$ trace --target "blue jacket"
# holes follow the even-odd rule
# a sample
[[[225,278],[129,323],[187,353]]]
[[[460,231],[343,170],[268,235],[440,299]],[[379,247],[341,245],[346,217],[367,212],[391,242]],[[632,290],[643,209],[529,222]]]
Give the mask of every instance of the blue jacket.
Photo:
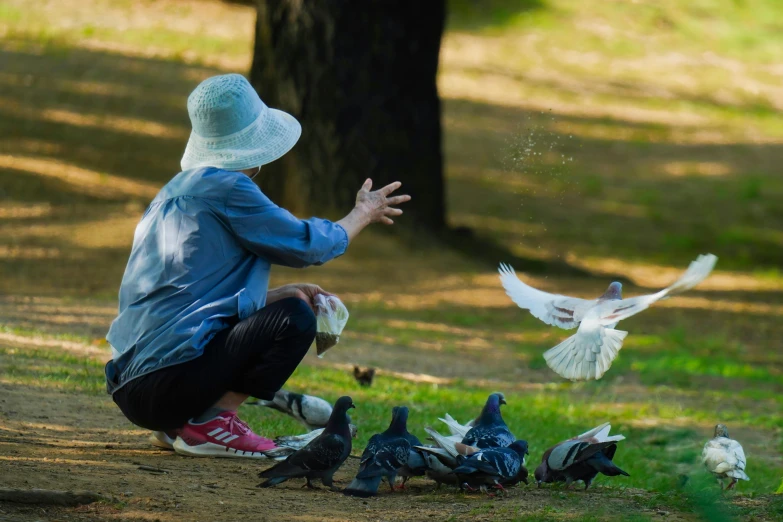
[[[112,393],[131,380],[158,369],[188,361],[201,355],[205,346],[217,332],[229,326],[232,318],[244,319],[265,305],[272,263],[296,268],[322,264],[344,253],[348,244],[348,235],[341,226],[324,219],[301,220],[276,205],[245,174],[212,168],[199,168],[182,172],[172,179],[153,200],[136,229],[131,253],[119,291],[119,313],[106,336],[114,358],[106,365],[107,391]]]

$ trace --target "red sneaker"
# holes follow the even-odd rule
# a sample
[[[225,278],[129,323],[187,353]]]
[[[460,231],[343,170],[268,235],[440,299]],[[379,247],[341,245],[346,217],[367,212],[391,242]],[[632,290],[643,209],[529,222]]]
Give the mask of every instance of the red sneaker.
[[[181,429],[173,446],[176,453],[191,456],[201,456],[243,458],[267,458],[264,452],[277,448],[273,441],[259,436],[252,432],[248,425],[237,417],[235,412],[226,411],[206,423],[196,424],[189,422]]]

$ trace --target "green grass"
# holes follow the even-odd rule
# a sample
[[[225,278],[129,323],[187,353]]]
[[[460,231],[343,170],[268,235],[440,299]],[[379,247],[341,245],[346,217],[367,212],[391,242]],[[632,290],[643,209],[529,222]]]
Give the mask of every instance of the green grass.
[[[512,431],[530,442],[532,468],[547,447],[607,420],[613,422],[613,432],[624,434],[628,439],[621,443],[615,461],[632,476],[618,479],[599,476],[594,484],[621,488],[640,488],[667,495],[675,490],[679,475],[686,474],[696,481],[705,474],[698,463],[702,446],[709,433],[695,427],[675,427],[675,423],[684,417],[699,422],[713,417],[709,409],[679,408],[676,398],[660,396],[654,401],[641,404],[624,403],[612,400],[619,387],[603,382],[572,385],[548,386],[538,391],[524,392],[512,389],[514,384],[481,386],[458,383],[448,386],[417,383],[384,375],[378,376],[371,388],[360,388],[349,372],[320,367],[301,366],[285,386],[290,389],[306,391],[333,401],[341,394],[351,395],[357,407],[351,413],[352,419],[360,428],[354,451],[359,454],[371,435],[386,428],[392,406],[403,404],[411,407],[409,429],[423,438],[425,425],[440,427],[437,418],[447,413],[464,422],[477,414],[490,392],[505,391],[508,403],[503,409],[504,417]],[[103,365],[96,361],[46,350],[25,350],[2,348],[0,354],[3,379],[22,385],[96,394],[105,394]],[[240,413],[258,431],[270,435],[303,432],[303,427],[291,419],[271,410],[245,405]],[[754,481],[742,484],[741,496],[775,492],[783,466],[765,466],[751,460],[748,470]],[[741,419],[737,411],[735,425],[757,426],[761,419],[750,416]],[[643,428],[635,426],[635,420],[652,417],[654,425]],[[688,497],[678,498],[675,493],[676,500],[687,504]]]
[[[530,441],[533,463],[549,445],[607,420],[625,436],[616,460],[632,477],[596,480],[608,495],[627,501],[629,488],[643,488],[647,507],[667,507],[718,521],[725,511],[721,495],[697,465],[701,447],[716,422],[725,422],[743,437],[752,481],[725,497],[736,519],[781,518],[778,507],[753,502],[783,488],[783,356],[779,351],[783,245],[780,92],[783,4],[774,0],[714,0],[643,2],[584,2],[580,0],[451,0],[440,74],[450,224],[467,226],[518,254],[552,260],[576,258],[595,270],[614,272],[613,265],[648,270],[636,279],[643,285],[656,265],[683,268],[700,252],[717,253],[723,283],[687,295],[705,302],[686,307],[655,307],[620,325],[630,332],[620,356],[601,382],[563,383],[548,370],[541,353],[570,334],[544,325],[508,302],[487,267],[426,242],[407,244],[381,234],[364,234],[339,261],[311,271],[276,271],[274,284],[305,278],[346,296],[352,316],[342,342],[323,362],[372,364],[386,370],[430,374],[454,379],[440,387],[381,375],[371,389],[358,388],[348,373],[323,366],[302,366],[287,386],[333,399],[351,393],[359,407],[352,414],[360,429],[356,452],[387,423],[392,405],[410,405],[412,427],[417,433],[447,412],[464,421],[475,415],[489,392],[500,389],[510,398],[504,413],[514,431]],[[249,65],[254,19],[251,9],[222,2],[73,0],[7,0],[1,4],[0,132],[9,137],[0,144],[0,293],[1,334],[90,344],[107,329],[135,224],[150,199],[120,190],[103,197],[64,176],[75,167],[109,180],[130,180],[160,186],[176,173],[187,130],[185,99],[199,79]],[[105,392],[101,363],[47,349],[18,348],[10,342],[0,350],[0,381],[16,386],[50,388],[102,397]],[[301,432],[301,426],[273,412],[245,406],[241,414],[265,434]],[[542,277],[532,282],[557,292],[600,295],[608,280],[573,281]],[[493,504],[472,507],[476,518],[528,519],[511,507]],[[561,520],[570,516],[560,505],[542,505],[533,520]],[[45,168],[13,165],[7,156],[52,160]],[[594,521],[614,514],[602,506],[583,516]],[[626,505],[624,520],[649,520]],[[555,489],[553,499],[566,502],[577,494]],[[55,301],[20,303],[23,296],[47,296]],[[681,473],[692,478],[684,489],[677,486]],[[101,310],[83,312],[85,303]]]

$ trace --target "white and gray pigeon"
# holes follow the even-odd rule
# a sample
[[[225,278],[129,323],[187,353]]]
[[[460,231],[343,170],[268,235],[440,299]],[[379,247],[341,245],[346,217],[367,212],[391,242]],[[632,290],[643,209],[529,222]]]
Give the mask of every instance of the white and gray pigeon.
[[[289,415],[301,423],[310,430],[326,427],[332,411],[332,406],[326,401],[319,397],[291,392],[282,389],[275,393],[273,400],[259,400],[253,404],[268,407],[279,411]]]
[[[434,444],[429,446],[418,445],[414,448],[424,453],[427,466],[426,475],[437,483],[439,488],[441,484],[459,485],[458,477],[451,472],[459,465],[461,457],[467,457],[482,450],[476,447],[466,445],[461,442],[463,436],[457,434],[449,436],[442,435],[430,427],[424,427]]]
[[[352,443],[347,410],[355,407],[350,396],[343,396],[338,399],[328,423],[322,433],[303,448],[295,452],[274,466],[259,473],[260,478],[267,479],[258,486],[264,488],[275,486],[292,478],[306,478],[306,487],[315,488],[311,481],[315,479],[320,479],[324,485],[334,490],[338,489],[333,484],[333,475],[349,456],[352,449]]]
[[[460,484],[467,489],[474,490],[478,487],[484,492],[488,485],[503,490],[505,486],[514,485],[521,481],[527,483],[528,472],[524,465],[526,456],[528,452],[528,445],[526,441],[517,440],[507,447],[482,449],[462,459],[459,465],[452,472],[459,477]]]
[[[727,427],[721,423],[715,426],[714,437],[705,444],[702,455],[702,461],[707,470],[714,474],[723,489],[723,480],[727,478],[732,479],[726,489],[733,489],[739,480],[751,480],[745,472],[746,462],[744,451],[739,442],[730,438]]]
[[[628,332],[614,329],[618,322],[645,310],[654,303],[693,288],[708,276],[717,262],[717,257],[711,254],[698,256],[679,279],[670,286],[656,293],[623,299],[621,293],[622,285],[618,282],[611,283],[605,293],[597,299],[590,300],[543,292],[523,283],[509,265],[501,264],[499,270],[501,282],[507,294],[520,308],[529,310],[532,315],[547,324],[566,329],[578,328],[577,333],[543,354],[549,367],[559,375],[573,381],[600,379],[611,366],[619,351]]]
[[[568,487],[575,481],[583,481],[586,491],[599,472],[607,476],[630,475],[612,462],[617,448],[617,442],[624,440],[625,436],[619,435],[610,436],[611,426],[608,422],[595,428],[570,439],[557,444],[544,452],[541,463],[534,473],[537,484],[557,482],[564,481]]]

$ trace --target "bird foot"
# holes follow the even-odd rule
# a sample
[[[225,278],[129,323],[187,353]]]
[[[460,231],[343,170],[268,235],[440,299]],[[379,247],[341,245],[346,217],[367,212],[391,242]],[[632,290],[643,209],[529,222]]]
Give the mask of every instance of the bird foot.
[[[315,490],[320,489],[318,486],[316,486],[313,484],[308,480],[302,487],[302,488],[315,489]]]
[[[468,491],[473,492],[477,491],[477,489],[472,487],[467,483],[463,483],[462,486],[462,488]]]

